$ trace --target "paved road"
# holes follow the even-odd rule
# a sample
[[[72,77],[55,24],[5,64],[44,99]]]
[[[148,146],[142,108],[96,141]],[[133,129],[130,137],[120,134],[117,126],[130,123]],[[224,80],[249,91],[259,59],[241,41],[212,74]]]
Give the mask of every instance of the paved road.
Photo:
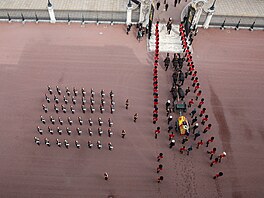
[[[246,39],[257,43],[258,49],[262,49],[260,32],[234,32],[230,33],[218,31],[200,32],[195,43],[195,58],[202,87],[205,93],[206,104],[213,127],[211,134],[202,135],[201,139],[206,139],[213,135],[217,138],[213,146],[217,146],[219,152],[224,150],[229,154],[223,163],[211,168],[209,165],[210,161],[204,147],[199,150],[194,149],[188,157],[177,152],[181,145],[182,136],[176,135],[177,144],[171,151],[168,147],[168,136],[164,103],[170,97],[169,92],[171,81],[171,68],[166,73],[161,66],[159,70],[160,118],[158,124],[163,129],[157,140],[153,139],[155,127],[152,123],[152,74],[153,54],[147,53],[145,40],[139,43],[135,40],[136,30],[132,30],[130,35],[125,35],[125,27],[121,26],[88,25],[83,28],[76,24],[69,25],[61,24],[3,24],[0,27],[1,36],[0,41],[0,106],[2,112],[0,116],[1,162],[0,177],[0,197],[105,197],[109,196],[120,197],[208,197],[246,197],[250,194],[259,197],[263,194],[261,174],[263,162],[262,151],[263,136],[260,117],[261,111],[257,104],[263,94],[255,88],[261,82],[261,52],[247,44]],[[42,111],[41,104],[45,102],[46,85],[65,87],[85,87],[88,91],[92,86],[96,92],[96,113],[83,115],[78,108],[74,118],[70,113],[60,115],[65,122],[68,115],[74,119],[73,136],[68,136],[64,131],[62,135],[48,133],[46,128],[42,136],[35,131],[38,124],[43,127],[38,116],[43,115],[48,121],[48,115],[58,116],[51,109],[47,115]],[[110,116],[114,122],[114,136],[110,138],[105,135],[99,137],[96,132],[98,125],[92,126],[95,133],[91,138],[86,132],[79,137],[74,129],[78,126],[76,116],[80,115],[87,120],[91,116],[95,121],[100,115],[105,122]],[[112,116],[108,108],[102,116],[98,111],[99,89],[114,90],[117,110]],[[161,184],[156,183],[157,174],[155,170],[158,165],[155,158],[160,151],[166,156],[162,161],[164,168],[161,174],[166,178]],[[254,74],[245,79],[241,76],[233,83],[234,75],[227,77],[224,69],[246,75],[250,72]],[[71,143],[69,150],[55,146],[55,138],[66,139]],[[88,149],[85,143],[89,140],[95,141],[102,140],[103,149]],[[212,180],[212,175],[222,169],[226,175],[217,181]],[[229,46],[224,48],[223,41],[234,41],[239,48]],[[42,144],[38,147],[33,140],[34,135],[41,137]],[[225,55],[229,57],[225,60],[226,66],[215,62]],[[51,140],[51,148],[43,145],[44,136]],[[253,87],[255,91],[246,97],[243,91]],[[130,99],[131,106],[128,111],[124,107],[126,98]],[[114,146],[114,151],[108,151],[106,145],[110,140]],[[81,143],[80,151],[72,145],[76,139]],[[138,123],[134,123],[132,117],[135,112],[139,113]],[[109,182],[103,179],[103,174],[106,170],[110,176]],[[124,140],[120,134],[123,128],[128,132]],[[87,122],[81,128],[86,131],[89,126]],[[192,137],[186,146],[194,144]],[[186,81],[184,87],[190,85],[191,81]],[[234,89],[226,89],[232,83]],[[212,40],[216,43],[219,51],[215,52],[216,47]],[[247,53],[250,48],[255,53]],[[161,64],[165,54],[161,54]],[[217,75],[212,72],[215,70],[219,71]],[[187,99],[194,96],[191,92]],[[104,123],[103,130],[108,128]],[[238,59],[243,54],[242,61]],[[240,72],[241,65],[245,66]],[[251,101],[251,108],[247,106]],[[249,161],[256,159],[256,163]],[[109,98],[105,97],[108,104]],[[232,67],[226,65],[232,63]]]

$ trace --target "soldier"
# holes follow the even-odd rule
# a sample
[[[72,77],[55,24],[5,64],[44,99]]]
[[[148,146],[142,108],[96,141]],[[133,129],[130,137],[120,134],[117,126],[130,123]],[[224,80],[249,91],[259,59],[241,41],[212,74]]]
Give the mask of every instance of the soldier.
[[[200,146],[204,144],[202,139],[201,141],[200,139],[200,142],[198,142],[196,147],[198,150]]]
[[[55,124],[55,119],[51,116],[50,115],[50,120],[53,125]]]
[[[85,92],[84,88],[81,89],[82,95],[84,98],[86,94],[86,90]]]
[[[206,147],[208,147],[210,142],[213,142],[214,141],[214,137],[213,136],[208,140],[206,142]]]
[[[70,135],[71,135],[72,132],[68,126],[66,129],[67,134]]]
[[[197,120],[197,116],[195,116],[192,120],[191,125],[193,125],[196,121],[197,123],[198,118]]]
[[[213,178],[214,179],[219,178],[217,177],[223,176],[223,172],[220,172],[216,174]]]
[[[68,87],[65,87],[66,91],[66,93],[69,97],[70,95],[70,91]]]
[[[61,95],[61,91],[57,85],[56,88],[58,95]]]
[[[79,135],[83,134],[82,133],[81,129],[77,127],[76,130],[78,134]]]
[[[72,121],[70,117],[68,117],[68,122],[71,126],[73,123],[73,119]]]
[[[197,83],[194,90],[194,93],[196,93],[196,91],[200,88],[200,84],[198,83]]]
[[[168,124],[174,119],[172,118],[174,117],[170,116],[168,118]]]
[[[68,105],[68,100],[64,94],[63,99],[66,105],[67,103]]]
[[[113,99],[111,99],[111,102],[110,102],[113,107],[115,107],[115,103]]]
[[[197,101],[200,96],[201,96],[202,92],[200,89],[196,95],[195,101],[196,100]]]
[[[75,144],[78,149],[80,149],[80,145],[81,146],[79,142],[78,142],[76,139]]]
[[[122,137],[123,138],[124,138],[126,134],[126,131],[124,130],[123,129],[121,133]]]
[[[34,140],[36,144],[40,145],[40,139],[36,137],[34,137]]]
[[[50,103],[50,99],[45,93],[45,98],[48,103]]]
[[[68,149],[69,148],[69,144],[67,140],[65,138],[64,143],[65,147]]]
[[[63,105],[61,105],[61,106],[63,113],[66,113],[67,111],[66,107]]]
[[[206,110],[206,108],[203,108],[200,112],[199,116],[202,117],[204,114]]]
[[[63,120],[59,117],[58,116],[58,120],[61,126],[62,124],[63,126]]]
[[[157,159],[158,163],[162,158],[163,160],[163,153],[159,153],[158,157],[157,155]]]
[[[163,165],[162,164],[158,164],[160,165],[157,167],[157,173],[158,173],[163,169]]]
[[[43,130],[38,126],[37,127],[37,131],[42,135],[43,134]]]
[[[194,100],[192,98],[188,103],[188,107],[190,108],[194,103]]]
[[[110,151],[114,150],[113,149],[113,146],[111,142],[109,142],[108,145]]]
[[[200,136],[200,132],[198,131],[194,134],[195,138],[194,136],[194,141]]]
[[[198,77],[195,77],[193,81],[192,87],[195,87],[196,83],[198,83]]]
[[[82,105],[85,105],[86,101],[87,102],[85,98],[86,97],[82,97]]]
[[[194,134],[196,130],[199,126],[199,124],[197,123],[193,126],[192,130],[193,128],[193,134]]]
[[[108,180],[109,177],[106,171],[104,174],[104,179],[107,180]]]
[[[40,119],[43,124],[46,124],[46,122],[44,118],[42,117],[44,116],[40,116]]]
[[[56,103],[57,105],[59,102],[59,100],[57,96],[55,94],[54,96],[54,100]]]
[[[102,98],[103,97],[105,96],[105,93],[103,89],[102,89],[100,93]]]
[[[101,105],[104,106],[105,102],[105,100],[102,96],[101,101]]]
[[[171,141],[175,136],[173,132],[172,131],[169,135],[169,141]]]
[[[88,141],[88,148],[92,149],[91,148],[93,147],[93,143],[90,141]]]
[[[187,95],[190,91],[190,87],[188,87],[185,91],[185,96],[187,96]]]
[[[45,138],[45,140],[44,140],[46,145],[50,147],[50,143],[48,139],[49,138]]]
[[[169,19],[166,26],[167,27],[167,31],[169,35],[172,29],[172,18],[169,18]]]
[[[51,86],[48,86],[48,90],[51,96],[53,93]]]
[[[72,96],[72,101],[74,105],[76,104],[76,100],[74,96]]]
[[[177,142],[173,139],[170,141],[169,148],[173,148],[171,147],[175,146],[175,142]]]
[[[75,110],[71,104],[70,109],[73,115],[75,112]]]
[[[135,113],[134,117],[134,121],[135,123],[138,118],[138,113]]]
[[[90,126],[94,125],[93,124],[93,122],[91,118],[90,117],[88,121]]]
[[[201,98],[201,101],[199,103],[198,108],[201,108],[204,103],[204,98]]]
[[[56,105],[55,103],[54,105],[54,109],[57,114],[59,111],[59,109]]]
[[[97,141],[97,148],[100,149],[102,148],[102,145],[100,141]]]
[[[184,138],[183,136],[182,144],[184,144],[189,140],[187,136],[185,136]]]
[[[91,114],[92,113],[96,112],[95,111],[94,107],[92,106],[94,105],[90,105]]]
[[[127,110],[129,105],[129,100],[127,98],[125,106],[126,108]]]
[[[76,88],[74,86],[73,89],[74,96],[77,96],[78,94],[78,92]]]
[[[214,148],[210,151],[207,151],[208,154],[210,154],[210,160],[212,160],[213,156],[216,152],[216,148]]]
[[[91,89],[91,97],[94,97],[95,93],[92,87]]]
[[[219,164],[220,162],[221,164],[221,159],[225,157],[226,157],[226,152],[224,152],[222,153],[218,156],[219,161],[218,159]]]
[[[102,115],[105,110],[103,105],[101,103],[100,106],[100,112]]]
[[[95,101],[93,97],[90,97],[90,104],[94,105],[95,103]]]
[[[206,121],[207,123],[208,119],[208,115],[204,115],[206,116],[202,119],[201,124],[204,125]]]
[[[187,150],[185,146],[184,146],[180,148],[180,152],[182,155],[184,151],[188,151]]]
[[[62,133],[62,129],[58,128],[60,127],[58,125],[57,130],[58,134],[61,135]]]
[[[50,134],[53,134],[53,132],[52,128],[48,126],[48,130]]]
[[[83,105],[81,105],[82,112],[85,114],[86,110],[87,110],[85,106]]]
[[[93,134],[92,129],[90,128],[88,128],[88,132],[91,137]]]
[[[169,53],[167,53],[167,55],[165,59],[164,60],[165,70],[166,72],[169,66],[170,62],[170,60]],[[168,30],[168,27],[167,28]]]
[[[203,132],[203,133],[207,133],[211,128],[212,125],[210,124],[207,125],[209,126],[206,126]]]
[[[112,130],[111,129],[110,127],[108,130],[108,135],[110,138],[113,134]]]
[[[156,127],[158,128],[155,130],[155,139],[157,139],[157,137],[160,132],[160,127]]]
[[[195,107],[191,112],[190,114],[192,119],[193,117],[196,113],[197,112]]]
[[[45,113],[49,112],[48,111],[47,105],[46,107],[43,103],[42,106],[42,107]]]
[[[61,146],[62,143],[58,140],[60,139],[56,139],[56,143],[60,148]]]
[[[109,117],[108,121],[109,127],[112,127],[113,125],[113,123],[111,119]]]
[[[218,158],[214,158],[216,159],[212,161],[210,165],[212,168],[213,165],[218,163]]]
[[[114,106],[113,106],[111,103],[110,108],[111,113],[112,115],[115,110]]]
[[[83,125],[83,121],[81,117],[78,117],[79,124],[82,125]]]
[[[192,146],[189,146],[187,150],[187,155],[189,155],[189,154],[192,150]]]
[[[100,128],[99,126],[98,131],[99,136],[101,136],[103,133],[103,131],[101,127]]]
[[[99,126],[102,126],[103,123],[102,118],[99,117],[98,120]]]
[[[111,90],[109,94],[110,94],[110,99],[112,100],[114,96],[114,94],[112,90]]]
[[[163,176],[159,176],[157,180],[157,181],[159,184],[162,180],[163,182],[164,177]]]
[[[167,100],[166,105],[165,103],[166,107],[167,112],[171,104],[170,100]]]

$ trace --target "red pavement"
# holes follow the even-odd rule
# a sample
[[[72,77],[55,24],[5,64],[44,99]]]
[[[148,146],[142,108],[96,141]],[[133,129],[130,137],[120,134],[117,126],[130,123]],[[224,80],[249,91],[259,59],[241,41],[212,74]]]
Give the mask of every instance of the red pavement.
[[[88,25],[83,28],[76,24],[69,25],[61,24],[9,24],[1,23],[0,28],[1,35],[0,40],[0,106],[2,112],[0,116],[1,146],[0,197],[162,197],[250,197],[260,197],[263,193],[263,169],[263,136],[262,123],[260,117],[264,109],[257,104],[264,95],[257,87],[263,87],[261,62],[262,53],[245,41],[249,40],[263,49],[262,32],[231,31],[209,30],[200,32],[194,43],[194,59],[205,98],[205,104],[208,109],[209,121],[213,123],[212,133],[205,136],[216,135],[215,144],[218,151],[227,151],[227,157],[213,167],[209,167],[210,161],[204,145],[197,151],[195,147],[189,156],[181,155],[178,150],[181,146],[181,136],[176,135],[176,146],[169,150],[165,106],[165,101],[170,97],[171,71],[166,72],[160,68],[159,73],[160,114],[158,124],[152,125],[152,113],[153,107],[152,84],[153,54],[147,54],[145,41],[139,43],[135,38],[136,32],[133,28],[129,37],[125,33],[125,26]],[[96,114],[83,116],[80,109],[75,113],[73,135],[69,137],[64,130],[62,136],[48,134],[46,130],[42,136],[35,131],[37,125],[43,126],[39,119],[39,115],[47,116],[42,110],[41,104],[45,102],[46,85],[65,87],[85,87],[89,95],[89,90],[93,87],[96,92]],[[112,116],[108,108],[102,116],[99,112],[99,89],[104,89],[108,94],[111,89],[115,92],[116,111]],[[77,125],[76,119],[79,114],[87,120],[91,116],[95,122],[93,138],[86,133],[78,136],[74,129]],[[114,135],[110,138],[105,134],[100,139],[96,132],[97,126],[96,120],[100,115],[103,119],[105,132],[107,120],[110,116],[114,123],[113,129]],[[164,175],[164,180],[159,185],[156,181],[157,177],[156,168],[159,164],[155,159],[160,152],[164,152],[164,158],[159,162],[163,164],[163,169],[159,175]],[[95,148],[87,149],[87,140],[102,140],[103,150]],[[67,139],[70,143],[70,149],[58,148],[55,144],[56,138]],[[161,126],[161,132],[157,140],[153,139],[156,126]],[[40,136],[42,143],[39,147],[34,143],[33,136]],[[50,148],[43,144],[44,137],[48,137],[52,143]],[[221,170],[225,175],[213,181],[212,177]],[[114,151],[109,151],[106,146],[110,139],[114,147]],[[79,151],[73,144],[76,139],[82,144]],[[136,112],[140,115],[137,123],[133,123],[133,116]],[[127,134],[125,140],[121,138],[121,129],[125,129]],[[125,101],[128,97],[130,101],[129,109],[125,110]],[[69,112],[65,115],[61,113],[61,117],[66,121],[66,115],[73,117]],[[106,171],[110,180],[105,181],[103,175]],[[47,114],[56,116],[53,110]],[[83,128],[87,131],[88,120]],[[234,42],[237,47],[231,45],[230,40]],[[194,94],[189,92],[188,98]],[[192,142],[192,137],[187,145]]]

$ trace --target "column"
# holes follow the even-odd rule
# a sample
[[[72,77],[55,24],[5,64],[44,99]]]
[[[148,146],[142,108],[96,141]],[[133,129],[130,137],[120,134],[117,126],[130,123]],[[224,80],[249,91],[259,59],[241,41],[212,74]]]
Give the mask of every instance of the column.
[[[127,17],[126,22],[127,26],[129,24],[131,24],[132,20],[132,5],[130,0],[129,1],[127,7]]]
[[[203,25],[204,29],[208,29],[210,22],[215,11],[216,10],[213,10],[209,9],[207,13],[206,19]]]
[[[48,1],[48,10],[50,18],[50,23],[55,23],[56,21],[54,10],[52,5],[49,0]]]

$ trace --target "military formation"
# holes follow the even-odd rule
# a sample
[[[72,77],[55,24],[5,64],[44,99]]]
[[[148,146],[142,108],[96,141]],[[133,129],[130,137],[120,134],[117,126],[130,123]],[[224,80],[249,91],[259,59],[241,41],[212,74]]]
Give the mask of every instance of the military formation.
[[[68,149],[72,146],[78,149],[85,147],[90,149],[95,148],[99,149],[106,148],[111,152],[114,148],[110,138],[115,135],[125,139],[126,130],[122,129],[119,131],[114,131],[113,127],[114,123],[111,115],[116,111],[116,103],[114,97],[114,93],[112,90],[107,94],[103,88],[97,94],[92,87],[88,94],[85,88],[78,89],[74,87],[70,90],[67,86],[63,89],[58,86],[55,87],[47,86],[47,91],[44,98],[45,103],[42,104],[42,113],[39,118],[39,125],[35,127],[38,134],[39,135],[34,137],[34,141],[38,145],[44,144],[48,147],[53,146],[64,147]],[[86,138],[86,145],[80,143],[80,140],[76,139],[81,137]],[[127,110],[129,106],[129,100],[127,99],[124,106]],[[136,113],[133,118],[135,123],[139,115]],[[94,116],[95,112],[98,112],[99,118]],[[66,134],[68,138],[64,138]],[[106,114],[108,118],[105,118]]]

